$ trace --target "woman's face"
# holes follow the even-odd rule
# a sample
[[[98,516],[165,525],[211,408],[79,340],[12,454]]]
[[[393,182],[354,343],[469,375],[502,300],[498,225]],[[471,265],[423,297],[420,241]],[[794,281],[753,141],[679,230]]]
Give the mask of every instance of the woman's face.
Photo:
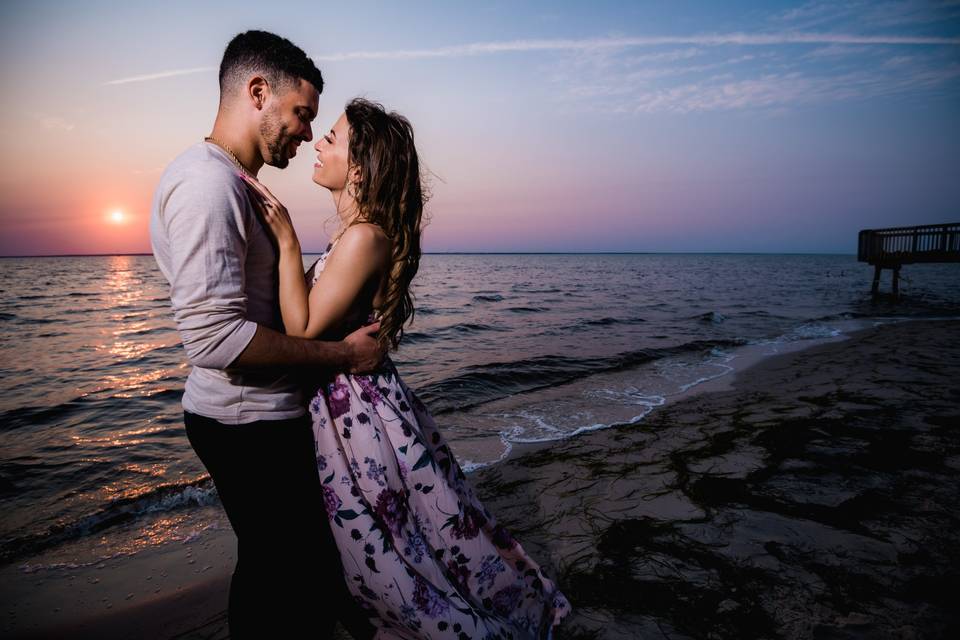
[[[314,147],[318,153],[314,168],[313,181],[319,185],[332,190],[345,189],[348,171],[349,124],[346,117],[343,113],[334,125],[330,132],[320,138]]]

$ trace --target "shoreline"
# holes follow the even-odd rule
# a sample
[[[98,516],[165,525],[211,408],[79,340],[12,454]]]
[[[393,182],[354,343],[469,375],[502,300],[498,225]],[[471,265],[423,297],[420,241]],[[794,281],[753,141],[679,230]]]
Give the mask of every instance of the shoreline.
[[[936,322],[953,320],[918,320],[908,319],[902,321],[858,328],[845,332],[836,337],[812,339],[807,341],[787,342],[778,344],[779,352],[771,354],[759,353],[765,345],[749,345],[743,348],[742,361],[732,371],[696,384],[684,391],[674,394],[668,403],[657,407],[637,421],[611,424],[579,434],[575,436],[537,442],[510,442],[511,448],[502,458],[477,469],[477,471],[532,454],[561,442],[586,436],[590,433],[621,429],[642,428],[644,424],[654,419],[654,415],[701,395],[729,392],[734,390],[739,382],[749,377],[763,375],[763,366],[777,367],[776,360],[789,358],[798,354],[832,349],[835,345],[851,340],[859,339],[888,325],[903,322]]]
[[[536,443],[516,443],[506,457],[467,476],[485,505],[516,537],[571,600],[575,611],[558,630],[558,638],[600,633],[600,637],[662,636],[706,637],[712,628],[723,637],[864,633],[897,638],[892,623],[921,634],[958,628],[936,592],[955,584],[960,527],[951,513],[960,458],[947,426],[960,398],[945,388],[960,375],[960,320],[914,320],[852,330],[844,338],[766,357],[701,389],[655,410],[637,423],[612,426],[568,439]],[[8,609],[31,588],[49,599],[28,609],[47,624],[28,629],[36,621],[5,615],[5,638],[53,637],[228,638],[225,609],[235,540],[230,529],[210,531],[188,545],[206,565],[217,554],[212,570],[199,577],[175,545],[116,562],[114,586],[117,608],[96,613],[77,605],[63,621],[42,613],[42,607],[64,597],[63,584],[3,588]],[[160,569],[179,589],[132,603],[123,600],[126,584]],[[919,604],[897,599],[902,582],[909,579],[925,600]],[[936,452],[905,456],[914,467],[898,466],[898,458],[911,451],[913,439]],[[921,522],[912,522],[907,504],[919,504]],[[898,573],[904,556],[912,561],[910,573]],[[910,540],[929,540],[925,548],[912,546]],[[889,614],[876,604],[882,592]],[[945,541],[930,537],[943,530]],[[35,579],[19,572],[24,584]],[[931,474],[939,483],[925,484]]]
[[[960,391],[960,320],[931,320],[880,325],[849,333],[849,339],[768,358],[736,374],[729,390],[699,394],[649,414],[643,421],[584,434],[574,441],[518,449],[507,464],[488,470],[475,486],[489,508],[558,582],[575,609],[557,638],[706,637],[949,637],[960,632],[960,617],[948,596],[960,583],[960,522],[955,507],[960,491]]]
[[[130,638],[163,640],[176,637],[228,638],[226,612],[230,580],[236,556],[236,539],[231,529],[210,527],[190,541],[169,541],[126,556],[111,558],[80,568],[63,567],[30,574],[19,569],[26,563],[19,562],[0,568],[0,592],[7,612],[3,620],[2,634],[6,638],[36,639],[55,637],[88,638]]]

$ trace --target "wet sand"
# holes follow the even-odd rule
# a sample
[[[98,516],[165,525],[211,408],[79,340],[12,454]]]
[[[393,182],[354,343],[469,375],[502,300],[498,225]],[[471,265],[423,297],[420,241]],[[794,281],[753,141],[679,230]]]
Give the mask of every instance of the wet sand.
[[[654,412],[642,424],[596,432],[546,448],[519,450],[504,464],[478,472],[475,482],[490,508],[555,576],[575,608],[559,638],[960,638],[960,618],[955,599],[960,578],[960,321],[917,321],[857,331],[847,340],[770,358],[736,375],[731,391],[701,394]]]
[[[845,340],[768,358],[736,375],[729,389],[695,395],[652,412],[642,423],[583,434],[571,440],[540,445],[518,445],[505,461],[469,475],[485,504],[560,585],[575,609],[558,630],[557,638],[960,638],[960,616],[951,596],[960,586],[960,339],[960,321],[912,321],[858,331]],[[165,596],[24,635],[8,627],[6,637],[227,638],[225,605],[229,574],[220,562],[204,581]]]

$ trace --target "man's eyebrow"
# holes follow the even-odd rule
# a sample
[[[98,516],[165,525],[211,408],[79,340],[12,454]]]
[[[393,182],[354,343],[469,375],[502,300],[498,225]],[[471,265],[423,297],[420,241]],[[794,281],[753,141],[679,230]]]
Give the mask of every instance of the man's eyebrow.
[[[309,106],[301,105],[300,104],[300,108],[306,111],[309,116],[311,120],[315,118],[317,116]]]

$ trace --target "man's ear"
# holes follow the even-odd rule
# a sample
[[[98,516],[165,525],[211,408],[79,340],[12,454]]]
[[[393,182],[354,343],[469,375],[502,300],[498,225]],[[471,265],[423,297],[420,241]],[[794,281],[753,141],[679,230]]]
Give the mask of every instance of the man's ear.
[[[255,108],[259,110],[262,109],[268,98],[270,93],[270,88],[265,78],[261,76],[252,76],[248,82],[247,87],[247,92],[250,99]]]

